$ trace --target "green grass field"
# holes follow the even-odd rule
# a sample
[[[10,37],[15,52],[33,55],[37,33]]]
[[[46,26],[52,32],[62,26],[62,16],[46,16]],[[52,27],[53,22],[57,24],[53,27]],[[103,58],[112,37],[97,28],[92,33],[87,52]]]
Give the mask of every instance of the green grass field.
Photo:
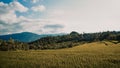
[[[11,51],[7,52],[3,51],[0,51],[0,68],[120,68],[120,44],[114,44],[110,42],[104,42],[108,45],[106,45],[102,42],[96,42],[92,43],[88,43],[71,48],[62,49],[54,50],[38,50],[22,51]]]

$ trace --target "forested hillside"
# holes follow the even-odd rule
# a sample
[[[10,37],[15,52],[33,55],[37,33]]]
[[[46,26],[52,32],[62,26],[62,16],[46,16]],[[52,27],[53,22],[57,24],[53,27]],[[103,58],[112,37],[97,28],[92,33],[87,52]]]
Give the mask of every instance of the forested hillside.
[[[113,42],[114,43],[116,44],[120,42],[120,32],[114,32],[116,31],[108,32],[110,31],[105,32],[95,33],[86,33],[80,34],[76,32],[72,31],[74,32],[72,32],[69,34],[61,36],[53,36],[45,37],[33,42],[29,43],[31,48],[34,46],[38,47],[38,49],[52,49],[67,48],[72,47],[76,45],[81,44],[88,42],[100,41],[107,40],[112,42],[112,41],[110,40],[115,40],[119,42]]]
[[[14,41],[15,40],[11,38],[9,41],[0,40],[0,50],[6,50],[4,51],[11,50],[23,50],[36,49],[34,50],[41,49],[54,49],[69,48],[75,46],[79,44],[90,43],[90,42],[99,41],[107,40],[112,42],[112,43],[116,44],[120,42],[120,33],[119,31],[115,32],[117,31],[110,31],[112,32],[108,31],[107,32],[91,33],[86,33],[80,34],[77,32],[74,31],[69,34],[60,36],[50,36],[41,38],[38,40],[28,43],[26,43]],[[117,41],[118,42],[113,42],[113,40]]]

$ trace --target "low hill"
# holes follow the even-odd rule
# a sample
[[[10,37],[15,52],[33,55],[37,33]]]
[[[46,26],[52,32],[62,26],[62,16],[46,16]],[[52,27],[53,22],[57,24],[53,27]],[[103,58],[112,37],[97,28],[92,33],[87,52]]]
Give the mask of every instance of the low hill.
[[[75,46],[79,44],[90,42],[100,41],[107,40],[109,41],[114,40],[118,41],[119,42],[114,42],[115,44],[120,43],[120,32],[113,31],[109,32],[111,31],[104,32],[94,33],[88,33],[80,34],[77,32],[74,31],[69,34],[60,36],[52,36],[44,37],[35,41],[29,43],[31,46],[32,48],[34,46],[38,48],[39,49],[56,49],[65,48],[69,48]]]

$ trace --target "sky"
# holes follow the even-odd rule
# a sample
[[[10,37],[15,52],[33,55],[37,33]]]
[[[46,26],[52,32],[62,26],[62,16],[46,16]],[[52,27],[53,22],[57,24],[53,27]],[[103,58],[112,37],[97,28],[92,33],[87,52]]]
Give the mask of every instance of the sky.
[[[72,31],[76,31],[80,33],[87,32],[85,33],[93,32],[112,31],[119,31],[120,29],[120,0],[0,0],[0,35],[16,33],[25,32],[31,32],[39,34],[48,34],[65,33],[69,33]]]

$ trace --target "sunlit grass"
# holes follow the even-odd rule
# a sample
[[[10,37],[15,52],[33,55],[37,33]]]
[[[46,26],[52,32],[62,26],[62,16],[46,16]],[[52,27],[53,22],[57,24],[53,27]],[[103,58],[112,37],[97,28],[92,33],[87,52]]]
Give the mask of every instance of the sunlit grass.
[[[0,54],[0,68],[120,68],[120,44],[116,44],[109,42],[103,41],[101,42],[87,43],[82,45],[71,48],[66,49],[52,50],[38,50],[22,51],[11,51],[7,52],[1,51]]]

